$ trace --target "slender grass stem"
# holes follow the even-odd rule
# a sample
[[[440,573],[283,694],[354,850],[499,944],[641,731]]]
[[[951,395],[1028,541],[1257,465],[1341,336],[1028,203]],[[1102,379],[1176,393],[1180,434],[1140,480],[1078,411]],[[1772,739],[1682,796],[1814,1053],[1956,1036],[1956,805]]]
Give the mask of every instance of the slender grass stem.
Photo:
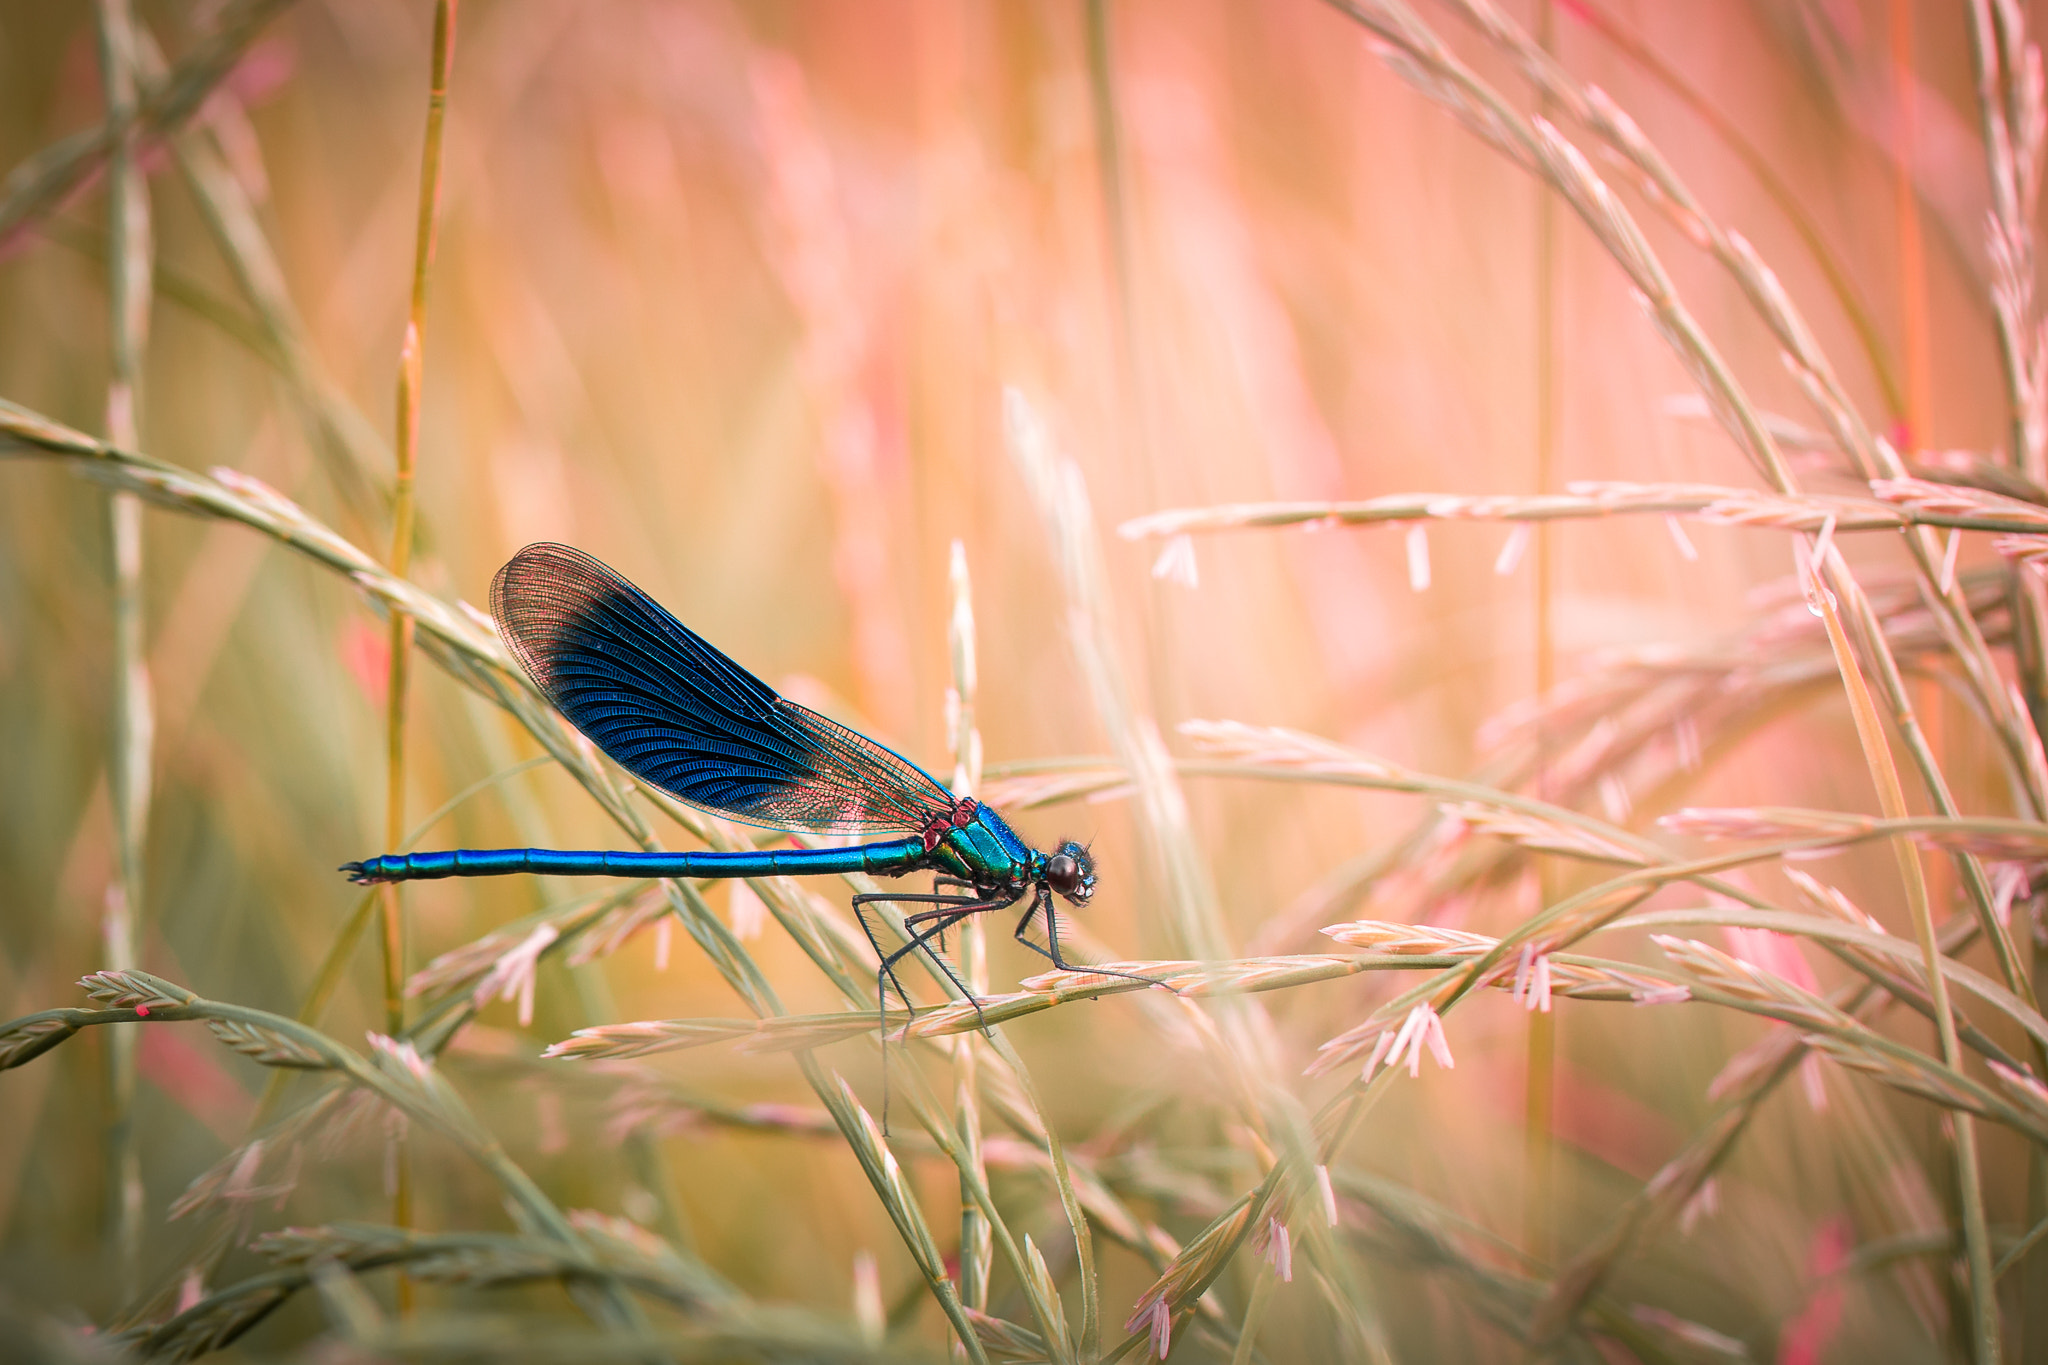
[[[397,396],[391,572],[400,579],[409,576],[416,522],[415,485],[418,456],[428,284],[435,251],[441,184],[442,149],[458,0],[436,0],[408,321],[400,356]],[[409,614],[395,609],[390,617],[387,701],[387,846],[399,848],[405,832],[406,723],[415,622]],[[399,885],[387,883],[382,892],[382,953],[386,1031],[394,1038],[404,1032],[405,930]],[[393,1200],[393,1223],[402,1229],[412,1226],[410,1163],[400,1148]],[[409,1312],[413,1303],[409,1278],[399,1278],[400,1314]]]
[[[1558,1016],[1548,1010],[1529,1013],[1525,1063],[1524,1240],[1530,1254],[1548,1260],[1556,1234],[1556,1156],[1553,1137]],[[1536,181],[1535,298],[1535,490],[1540,497],[1555,488],[1558,409],[1557,197],[1548,184]],[[1538,526],[1534,550],[1532,639],[1535,695],[1549,696],[1556,683],[1556,648],[1553,613],[1557,565],[1551,526]],[[1535,788],[1540,797],[1550,797],[1553,745],[1545,727],[1538,725],[1535,747]],[[1555,55],[1555,0],[1538,0],[1538,41],[1545,54]],[[1555,899],[1556,864],[1544,863],[1537,886],[1541,904]],[[1555,117],[1554,100],[1545,92],[1539,94],[1539,113],[1548,120]]]
[[[960,1223],[960,1296],[966,1307],[979,1313],[987,1310],[993,1245],[989,1223],[979,1204],[971,1196],[972,1190],[987,1183],[980,1095],[981,1041],[977,1035],[966,1035],[955,1053],[955,1120],[960,1142],[962,1193]],[[964,544],[956,539],[950,546],[949,577],[951,592],[948,638],[952,677],[948,718],[954,769],[951,789],[956,796],[975,797],[981,791],[981,735],[977,726],[978,668],[972,586]],[[977,997],[988,995],[987,929],[979,915],[959,926],[959,966],[970,992]],[[1091,1348],[1084,1335],[1084,1352]]]
[[[109,500],[114,632],[110,780],[115,829],[116,879],[108,894],[103,930],[108,961],[118,969],[140,966],[141,923],[147,912],[144,865],[151,801],[154,719],[144,633],[142,508],[134,493],[115,491]],[[118,129],[107,156],[109,333],[113,358],[104,414],[110,443],[138,447],[143,403],[143,365],[148,346],[154,251],[148,184],[139,162],[135,124],[139,98],[138,23],[127,0],[98,0],[99,52],[108,129]],[[110,1047],[109,1203],[117,1285],[124,1299],[139,1288],[144,1193],[135,1113],[136,1063],[133,1039],[123,1037]]]
[[[1894,206],[1899,245],[1897,266],[1903,311],[1900,330],[1904,339],[1906,384],[1903,417],[1907,449],[1923,448],[1931,442],[1931,363],[1925,265],[1915,164],[1918,79],[1913,60],[1914,44],[1912,10],[1908,0],[1889,0],[1888,24],[1892,70],[1891,93],[1896,118],[1893,146]]]

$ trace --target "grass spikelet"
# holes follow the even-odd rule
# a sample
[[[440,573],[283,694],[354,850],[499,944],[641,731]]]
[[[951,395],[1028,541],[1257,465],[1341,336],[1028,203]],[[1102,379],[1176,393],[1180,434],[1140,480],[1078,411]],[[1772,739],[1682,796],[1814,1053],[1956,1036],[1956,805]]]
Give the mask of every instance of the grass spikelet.
[[[1639,853],[1582,829],[1573,828],[1523,812],[1499,810],[1473,802],[1446,803],[1443,808],[1446,814],[1464,824],[1468,829],[1529,848],[1568,855],[1595,861],[1641,866],[1644,860]]]
[[[755,1026],[748,1022],[716,1020],[700,1021],[654,1021],[649,1020],[597,1026],[577,1031],[571,1038],[548,1046],[543,1055],[551,1059],[604,1060],[634,1058],[669,1050],[692,1047],[749,1036]]]
[[[971,1309],[970,1316],[978,1339],[992,1361],[1022,1365],[1032,1365],[1047,1359],[1044,1341],[1038,1334],[1019,1324]]]
[[[1702,942],[1665,935],[1653,935],[1651,940],[1673,960],[1702,983],[1731,996],[1775,1007],[1810,1025],[1831,1026],[1848,1024],[1848,1017],[1826,1007],[1822,1001],[1772,973]]]
[[[78,1031],[78,1025],[64,1016],[64,1011],[49,1015],[34,1016],[14,1021],[0,1034],[0,1070],[22,1065],[63,1042]]]
[[[1432,925],[1405,924],[1376,921],[1356,921],[1324,927],[1321,932],[1341,943],[1385,953],[1466,956],[1479,956],[1495,947],[1498,941],[1495,937]]]
[[[198,997],[179,986],[138,970],[105,970],[93,973],[81,979],[78,984],[95,1002],[108,1009],[129,1009],[145,1016],[152,1010],[176,1008],[194,1003]]]
[[[332,1066],[331,1060],[306,1044],[259,1023],[230,1019],[207,1019],[207,1026],[217,1039],[230,1048],[264,1065],[291,1069],[326,1070]]]

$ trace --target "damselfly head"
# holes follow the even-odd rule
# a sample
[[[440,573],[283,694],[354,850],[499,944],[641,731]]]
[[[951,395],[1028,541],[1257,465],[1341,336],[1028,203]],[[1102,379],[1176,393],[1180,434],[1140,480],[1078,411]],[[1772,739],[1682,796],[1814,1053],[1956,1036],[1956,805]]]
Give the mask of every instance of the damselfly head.
[[[1077,842],[1070,840],[1063,843],[1046,861],[1045,880],[1052,889],[1073,904],[1084,905],[1088,903],[1096,882],[1091,855],[1086,848]]]

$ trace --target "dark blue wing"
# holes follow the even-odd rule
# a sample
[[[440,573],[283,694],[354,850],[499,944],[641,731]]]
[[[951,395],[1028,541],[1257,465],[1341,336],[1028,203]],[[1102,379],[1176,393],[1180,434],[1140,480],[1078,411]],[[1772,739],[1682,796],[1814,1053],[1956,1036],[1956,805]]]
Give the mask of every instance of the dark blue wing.
[[[912,763],[860,734],[787,700],[687,628],[638,589],[595,559],[573,548],[543,542],[520,550],[495,576],[491,601],[500,632],[535,684],[572,723],[625,769],[686,802],[751,824],[856,835],[920,831],[956,804],[946,789]]]

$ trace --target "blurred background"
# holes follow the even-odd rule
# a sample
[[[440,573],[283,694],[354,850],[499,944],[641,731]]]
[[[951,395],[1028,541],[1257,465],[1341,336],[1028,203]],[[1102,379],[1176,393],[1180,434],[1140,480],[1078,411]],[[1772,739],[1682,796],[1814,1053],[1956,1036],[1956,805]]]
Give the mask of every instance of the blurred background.
[[[988,767],[1110,752],[1069,643],[1051,547],[1003,441],[1002,387],[1025,392],[1085,477],[1106,560],[1122,666],[1172,749],[1189,717],[1296,727],[1427,772],[1482,774],[1487,719],[1627,648],[1725,644],[1792,569],[1783,536],[1693,524],[1689,559],[1656,517],[1566,523],[1503,575],[1499,524],[1431,526],[1423,576],[1399,527],[1199,537],[1195,585],[1151,573],[1161,543],[1114,536],[1131,516],[1213,502],[1555,491],[1580,479],[1756,485],[1602,247],[1544,191],[1385,66],[1360,26],[1327,4],[744,4],[467,0],[460,11],[426,338],[415,579],[436,596],[484,605],[495,568],[529,541],[567,541],[609,562],[750,670],[946,775],[950,545],[972,570]],[[1996,449],[2007,429],[1981,225],[1988,206],[1965,21],[1949,4],[1781,0],[1702,6],[1631,0],[1511,1],[1506,9],[1631,114],[1721,222],[1747,236],[1800,304],[1865,420],[1909,452]],[[269,244],[305,346],[298,370],[281,365],[190,173],[160,145],[144,154],[157,254],[139,445],[161,460],[255,475],[384,560],[394,391],[410,280],[433,7],[394,0],[300,0],[266,23],[194,121]],[[140,962],[206,996],[292,1015],[359,896],[333,868],[384,849],[386,628],[344,581],[242,527],[150,511],[145,519],[144,638],[156,713]],[[496,1003],[453,1045],[446,1070],[508,1147],[563,1203],[664,1220],[751,1296],[848,1318],[862,1252],[909,1338],[941,1352],[944,1326],[854,1159],[834,1140],[699,1121],[665,1128],[653,1167],[619,1162],[611,1080],[529,1066],[543,1044],[593,1022],[746,1012],[682,935],[661,968],[651,931],[591,967],[541,966],[531,1025]],[[1775,1359],[1805,1332],[1830,1359],[1927,1359],[1957,1331],[1936,1280],[1830,1277],[1851,1241],[1944,1224],[1938,1110],[1834,1075],[1819,1107],[1790,1087],[1764,1107],[1719,1178],[1719,1209],[1646,1245],[1616,1292]],[[78,1001],[72,980],[96,967],[115,854],[107,777],[115,679],[105,490],[53,461],[7,460],[0,468],[0,989],[8,1017]],[[1557,1194],[1537,1248],[1525,1239],[1524,1012],[1487,998],[1449,1025],[1458,1069],[1399,1084],[1354,1136],[1350,1159],[1502,1242],[1569,1254],[1704,1121],[1711,1078],[1767,1025],[1705,1011],[1562,1004],[1557,1033]],[[245,1136],[267,1074],[186,1026],[136,1029],[145,1216],[141,1270],[126,1292],[108,1240],[106,1029],[0,1078],[0,1280],[19,1304],[104,1322],[196,1254],[165,1205]],[[1320,924],[1372,914],[1499,933],[1536,908],[1534,880],[1499,877],[1464,897],[1310,896],[1425,813],[1413,797],[1190,777],[1187,799],[1235,952],[1316,953]],[[0,397],[102,433],[109,373],[105,195],[95,181],[8,236],[0,266]],[[1127,997],[1045,1013],[1010,1028],[1070,1142],[1105,1144],[1150,1101],[1169,1109],[1139,1146],[1230,1149],[1195,1055]],[[1673,804],[1876,808],[1839,689],[1818,689],[1731,735],[1679,786],[1581,804],[1645,831]],[[66,1],[0,10],[0,165],[11,167],[104,117],[93,5]],[[407,823],[540,749],[500,713],[424,662],[413,683]],[[1092,840],[1102,883],[1083,920],[1108,957],[1171,955],[1128,803],[1113,799],[1012,814],[1029,841]],[[418,846],[617,846],[618,834],[563,772],[539,766],[459,804]],[[1674,284],[1760,406],[1816,422],[1734,283],[1648,205],[1636,209]],[[1420,1254],[1371,1263],[1372,1310],[1401,1358],[1515,1358]],[[409,889],[412,966],[541,908],[561,890],[514,877]],[[254,1229],[387,1213],[374,1132],[245,1215]],[[810,1100],[786,1059],[710,1047],[650,1063],[691,1093],[731,1105]],[[1275,1035],[1290,1072],[1397,986],[1363,976],[1274,998]],[[421,1227],[498,1227],[497,1193],[456,1158],[419,1144]],[[1966,710],[1931,687],[1925,696],[1964,808],[2004,814],[2004,788]],[[322,1026],[347,1043],[381,1021],[374,936],[364,938]],[[839,1006],[773,924],[750,946],[792,1010]],[[1276,1299],[1271,1358],[1323,1358],[1316,1297],[1299,1278]],[[1477,73],[1534,110],[1512,62],[1442,8],[1423,13]],[[142,3],[140,23],[174,62],[232,6]],[[1888,858],[1873,855],[1833,879],[1896,932],[1907,932]],[[233,1349],[280,1353],[321,1330],[316,1307],[296,1301]],[[1103,1252],[1105,1316],[1120,1320],[1154,1271],[1118,1248]],[[2020,1143],[1987,1134],[1988,1196],[2018,1207]],[[991,952],[997,991],[1041,966],[1004,929]],[[912,1166],[940,1228],[958,1196],[943,1161]],[[1155,1189],[1153,1214],[1182,1236],[1206,1222]],[[833,1054],[875,1107],[875,1053]],[[1807,486],[1851,487],[1824,461]]]

